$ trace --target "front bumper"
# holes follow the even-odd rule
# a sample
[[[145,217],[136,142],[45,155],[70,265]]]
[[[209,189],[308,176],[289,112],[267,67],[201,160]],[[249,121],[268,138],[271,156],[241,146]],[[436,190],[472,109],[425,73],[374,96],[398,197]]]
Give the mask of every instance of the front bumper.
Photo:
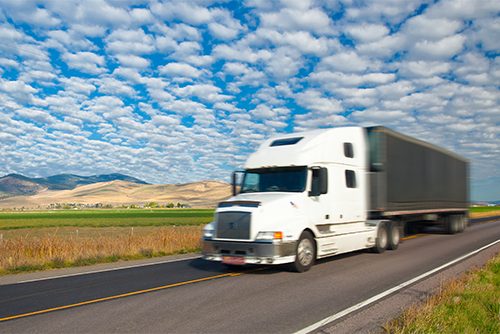
[[[295,259],[296,241],[288,242],[273,243],[269,242],[242,242],[226,241],[210,240],[204,239],[202,242],[202,253],[204,259],[214,261],[223,261],[223,257],[243,257],[246,264],[279,264],[293,262]]]

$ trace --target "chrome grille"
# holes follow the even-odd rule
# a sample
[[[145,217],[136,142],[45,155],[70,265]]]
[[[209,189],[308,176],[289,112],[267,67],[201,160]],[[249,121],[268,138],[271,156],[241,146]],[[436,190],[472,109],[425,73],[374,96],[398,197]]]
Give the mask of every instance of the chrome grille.
[[[247,212],[221,212],[217,214],[217,238],[234,239],[250,239],[250,229],[251,213]]]

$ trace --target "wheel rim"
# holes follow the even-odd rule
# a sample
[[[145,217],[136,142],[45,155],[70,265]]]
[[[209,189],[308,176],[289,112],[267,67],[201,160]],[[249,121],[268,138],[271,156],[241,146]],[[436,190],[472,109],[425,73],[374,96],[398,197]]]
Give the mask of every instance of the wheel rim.
[[[394,245],[400,244],[399,243],[399,232],[398,227],[394,226],[392,229],[392,240]]]
[[[385,229],[381,229],[381,232],[379,236],[379,243],[380,247],[385,249],[387,246],[387,234]]]
[[[308,266],[312,263],[314,251],[314,248],[312,242],[308,239],[302,239],[299,243],[297,251],[297,254],[299,262],[302,266]]]

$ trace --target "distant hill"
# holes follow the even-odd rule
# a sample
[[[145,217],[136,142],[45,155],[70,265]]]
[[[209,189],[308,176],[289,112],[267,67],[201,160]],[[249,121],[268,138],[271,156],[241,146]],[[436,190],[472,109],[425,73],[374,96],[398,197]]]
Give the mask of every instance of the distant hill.
[[[113,181],[82,185],[70,190],[50,190],[46,188],[34,195],[16,196],[0,199],[0,208],[46,208],[52,204],[61,203],[95,204],[100,203],[104,205],[109,204],[114,206],[127,205],[141,205],[154,202],[164,205],[168,203],[179,203],[186,204],[192,207],[213,207],[219,202],[231,196],[231,186],[227,183],[215,181],[204,181],[192,183],[173,185],[155,185],[118,180]]]
[[[17,174],[10,174],[0,177],[0,198],[4,198],[12,196],[25,195],[33,195],[45,190],[71,190],[78,186],[104,182],[108,182],[117,180],[140,184],[147,184],[147,183],[136,178],[121,174],[115,173],[111,174],[86,176],[82,176],[71,174],[63,174],[55,175],[44,178],[32,178]]]
[[[0,178],[0,198],[3,198],[11,196],[24,195],[30,195],[35,194],[47,188],[47,187],[40,184],[25,176],[17,174],[10,174]]]

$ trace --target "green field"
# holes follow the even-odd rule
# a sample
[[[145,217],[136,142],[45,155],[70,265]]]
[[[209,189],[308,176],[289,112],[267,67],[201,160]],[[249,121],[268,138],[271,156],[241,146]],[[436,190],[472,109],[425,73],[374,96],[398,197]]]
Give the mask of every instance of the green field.
[[[484,207],[471,207],[470,210],[471,213],[476,213],[493,212],[498,212],[500,215],[500,206],[494,206],[492,207],[486,206]]]
[[[212,220],[213,216],[214,210],[210,209],[155,209],[153,210],[139,209],[104,210],[72,210],[29,212],[0,212],[0,230],[57,227],[121,227],[144,226],[162,226],[185,225],[200,225],[208,223]]]

